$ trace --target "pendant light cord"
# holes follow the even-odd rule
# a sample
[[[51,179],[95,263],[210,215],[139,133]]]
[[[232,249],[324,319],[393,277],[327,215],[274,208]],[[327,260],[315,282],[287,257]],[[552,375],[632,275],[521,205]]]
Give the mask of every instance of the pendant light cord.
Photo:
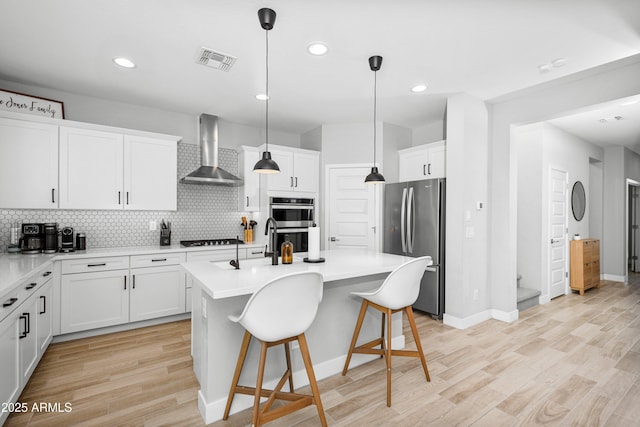
[[[376,162],[376,120],[377,98],[377,71],[374,71],[374,99],[373,120],[373,131],[374,139],[373,137],[374,145],[374,160],[373,165],[375,168]]]
[[[268,30],[265,30],[266,52],[266,109],[265,132],[266,150],[268,153],[268,142],[269,136],[268,138],[269,131],[268,133],[269,113],[269,55]]]

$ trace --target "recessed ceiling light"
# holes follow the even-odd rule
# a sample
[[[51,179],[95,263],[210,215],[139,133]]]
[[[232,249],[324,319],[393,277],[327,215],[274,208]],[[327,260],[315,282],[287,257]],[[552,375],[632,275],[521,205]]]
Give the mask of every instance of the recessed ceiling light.
[[[308,52],[313,55],[318,56],[325,55],[328,51],[328,47],[325,43],[321,42],[314,42],[310,44],[309,44],[307,48]]]
[[[261,101],[265,101],[269,99],[269,98],[270,97],[265,94],[258,94],[254,97],[259,100]]]
[[[423,84],[419,84],[411,88],[411,91],[415,93],[419,93],[423,92],[427,90],[428,86]]]
[[[544,74],[550,72],[551,68],[550,64],[542,64],[538,66],[538,69],[541,74]]]
[[[119,66],[123,67],[124,68],[135,68],[136,64],[129,59],[124,57],[115,57],[114,59],[113,57],[113,62]]]
[[[553,67],[558,68],[563,66],[566,65],[567,61],[565,58],[557,58],[552,61],[551,64]]]

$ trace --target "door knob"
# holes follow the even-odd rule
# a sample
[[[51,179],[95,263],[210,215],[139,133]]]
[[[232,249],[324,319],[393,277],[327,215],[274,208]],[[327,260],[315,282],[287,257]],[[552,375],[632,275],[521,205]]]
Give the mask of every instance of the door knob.
[[[332,242],[339,241],[339,239],[336,239],[338,238],[332,236],[331,238],[330,236],[330,241]]]

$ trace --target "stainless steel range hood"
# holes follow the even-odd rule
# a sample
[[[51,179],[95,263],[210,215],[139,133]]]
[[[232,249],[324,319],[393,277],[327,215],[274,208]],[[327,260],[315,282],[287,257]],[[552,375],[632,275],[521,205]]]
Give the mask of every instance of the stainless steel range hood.
[[[224,170],[218,167],[218,117],[207,114],[201,114],[199,118],[199,139],[201,151],[201,166],[180,180],[185,183],[211,185],[238,186],[243,185],[243,181],[239,178]]]

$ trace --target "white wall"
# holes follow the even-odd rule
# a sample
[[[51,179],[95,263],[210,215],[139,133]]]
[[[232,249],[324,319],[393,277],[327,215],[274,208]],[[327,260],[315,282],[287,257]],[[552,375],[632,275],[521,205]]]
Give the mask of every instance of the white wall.
[[[445,139],[445,131],[446,125],[444,121],[438,121],[436,122],[430,123],[413,128],[412,137],[412,146],[416,146],[439,141]]]
[[[553,81],[490,101],[490,122],[489,171],[490,205],[489,281],[492,285],[492,295],[491,308],[503,311],[514,310],[516,306],[517,248],[517,161],[512,140],[512,127],[546,120],[563,115],[574,110],[617,99],[640,94],[640,54]],[[607,209],[605,213],[605,225],[611,215]],[[605,205],[608,206],[606,195],[609,189],[605,189]],[[608,238],[605,226],[603,241]],[[605,164],[605,184],[607,182]],[[605,260],[609,254],[604,253]],[[623,222],[621,218],[614,219]]]
[[[197,119],[198,115],[190,115],[161,109],[157,109],[70,93],[7,81],[0,80],[0,87],[7,90],[20,92],[53,99],[64,102],[65,119],[71,120],[181,136],[184,143],[198,144],[197,135],[198,130]],[[226,148],[236,148],[242,145],[257,146],[264,143],[264,128],[251,127],[226,121],[221,116],[219,126],[220,146]],[[270,129],[270,143],[295,147],[300,147],[300,135],[288,133]],[[216,112],[205,112],[211,114]]]
[[[408,128],[383,122],[383,150],[384,168],[381,172],[385,178],[386,182],[398,182],[399,175],[398,166],[398,150],[410,147],[412,139],[412,130]]]
[[[459,322],[465,323],[467,318],[488,311],[491,291],[487,281],[487,267],[488,219],[486,210],[488,173],[487,166],[488,132],[488,115],[485,103],[464,93],[449,98],[447,102],[447,145],[446,168],[447,172],[446,207],[446,258],[445,323],[454,325]],[[485,206],[480,210],[476,209],[476,202],[482,202]],[[476,290],[478,295],[475,299]]]
[[[300,148],[308,149],[318,151],[322,151],[322,125],[317,127],[305,133],[300,136]]]
[[[571,189],[576,181],[581,181],[588,196],[591,192],[590,167],[591,159],[604,160],[604,149],[596,146],[547,123],[538,123],[517,128],[517,142],[518,201],[517,224],[518,234],[517,257],[518,273],[522,275],[521,286],[541,290],[541,300],[549,299],[549,270],[550,244],[548,205],[549,193],[549,174],[552,167],[568,173],[567,203],[568,229],[568,238],[576,234],[586,237],[593,237],[589,228],[591,211],[602,211],[601,201],[587,198],[587,207],[584,217],[581,221],[576,221],[571,212]],[[570,251],[567,245],[567,259]]]

